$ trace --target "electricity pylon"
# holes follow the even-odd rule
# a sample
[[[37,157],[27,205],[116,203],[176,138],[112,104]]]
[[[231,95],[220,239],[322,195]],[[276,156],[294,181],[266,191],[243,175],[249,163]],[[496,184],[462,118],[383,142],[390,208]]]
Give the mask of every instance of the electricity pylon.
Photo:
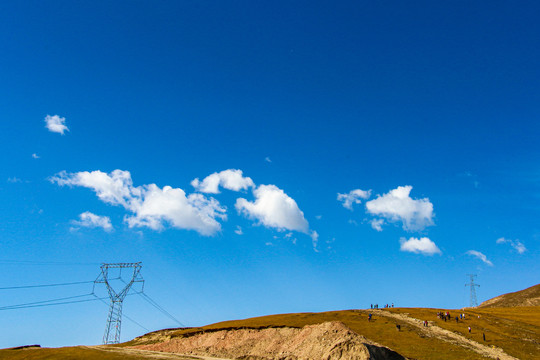
[[[103,338],[103,344],[116,344],[120,342],[121,325],[122,317],[122,311],[123,301],[133,284],[137,282],[142,282],[144,287],[144,280],[140,274],[141,262],[135,263],[103,263],[101,266],[101,273],[95,281],[94,283],[104,283],[107,287],[108,293],[111,301],[107,320],[106,329]],[[126,268],[134,269],[132,270],[130,282],[125,282],[122,278],[122,269]],[[126,285],[118,293],[110,283],[113,280],[120,280]],[[109,269],[118,269],[118,277],[110,278]]]
[[[474,283],[474,277],[478,276],[475,274],[467,274],[470,278],[470,282],[469,284],[465,284],[465,286],[470,286],[470,307],[474,307],[478,306],[476,292],[476,287],[480,287],[480,285]]]

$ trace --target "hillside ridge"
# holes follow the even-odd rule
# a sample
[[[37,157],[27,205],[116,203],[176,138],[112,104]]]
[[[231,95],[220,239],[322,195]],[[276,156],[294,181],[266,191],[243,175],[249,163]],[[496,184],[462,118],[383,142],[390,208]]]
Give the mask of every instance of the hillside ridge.
[[[538,284],[525,289],[501,295],[485,301],[479,305],[480,308],[487,307],[512,307],[535,306],[540,306],[540,284]]]
[[[459,309],[407,308],[361,309],[308,313],[278,314],[238,320],[231,320],[194,328],[175,328],[153,331],[125,343],[115,345],[81,346],[56,348],[20,347],[0,350],[0,359],[21,360],[71,359],[76,360],[126,360],[130,359],[227,360],[233,359],[254,360],[415,360],[477,360],[489,358],[504,360],[535,360],[540,352],[540,283],[523,290],[498,296],[483,303],[480,307]]]

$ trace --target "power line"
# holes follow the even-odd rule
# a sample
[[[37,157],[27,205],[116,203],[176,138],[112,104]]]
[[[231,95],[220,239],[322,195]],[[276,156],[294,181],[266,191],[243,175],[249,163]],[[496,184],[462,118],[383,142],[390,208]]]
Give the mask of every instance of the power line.
[[[0,307],[0,311],[3,310],[21,309],[28,308],[48,306],[68,304],[75,303],[93,301],[107,299],[107,297],[99,297],[93,293],[87,293],[89,294],[78,295],[60,298],[53,299],[34,302],[28,303],[18,304]],[[96,297],[91,299],[81,300],[62,302],[58,302],[56,301],[68,300],[88,296],[92,296]],[[135,295],[138,293],[134,293],[132,294],[128,294],[128,296]],[[142,327],[139,323],[138,325]],[[143,327],[144,329],[149,330]]]
[[[161,312],[166,316],[183,327],[185,327],[185,325],[175,318],[175,317],[162,307],[156,302],[147,295],[144,292],[144,281],[142,281],[143,283],[143,288],[141,291],[134,293],[128,294],[128,296],[137,294],[139,295],[146,301],[151,305]],[[120,277],[119,280],[125,284],[130,285]]]
[[[85,299],[83,300],[78,300],[62,302],[54,303],[48,303],[32,305],[12,307],[2,308],[0,310],[9,310],[18,309],[29,308],[42,307],[60,305],[61,305],[86,302],[95,301],[98,299]],[[88,296],[92,294],[87,294],[84,296]],[[105,298],[100,298],[103,299]]]
[[[31,265],[67,265],[72,266],[76,265],[91,266],[99,265],[101,263],[86,262],[88,263],[82,262],[65,262],[43,261],[37,261],[15,260],[4,260],[0,259],[0,264],[10,264]]]
[[[140,327],[149,332],[151,331],[136,321],[129,317],[124,313],[123,315],[124,317]],[[102,300],[106,298],[100,298],[93,294],[95,297],[107,306],[109,306],[109,305],[106,301]],[[131,293],[133,294],[128,294],[127,296],[138,294],[139,293]]]
[[[158,304],[145,293],[144,294],[144,290],[137,293],[135,294],[139,294],[146,301],[157,309],[172,320],[179,324],[180,326],[185,327],[185,325],[178,320],[171,314]],[[126,284],[127,284],[121,277],[120,280]]]
[[[91,294],[86,294],[54,299],[30,303],[21,304],[8,306],[0,307],[0,311],[5,310],[9,310],[42,307],[49,306],[62,305],[95,301],[100,301],[108,306],[107,302],[103,301],[108,297],[99,297],[93,293],[89,293]],[[123,314],[124,317],[130,321],[143,329],[148,332],[151,331],[127,315]],[[94,298],[88,299],[68,301],[56,302],[55,301],[67,300],[82,297],[89,296],[94,295]],[[134,293],[126,295],[129,296],[138,294],[140,293]]]
[[[91,295],[92,294],[85,294],[81,295],[78,295],[66,297],[47,300],[28,303],[19,304],[0,307],[0,310],[22,308],[26,307],[28,305],[32,305],[48,303],[59,301],[66,300],[83,297]]]
[[[140,292],[139,295],[151,305],[157,309],[172,320],[179,324],[180,326],[185,327],[185,325],[183,324],[167,311],[158,304],[146,294],[144,292]]]
[[[100,301],[108,305],[104,300],[108,297],[99,297],[92,291],[91,293],[38,301],[4,306],[0,306],[0,311],[51,306],[88,302],[95,301]],[[98,280],[47,284],[24,285],[20,286],[0,287],[0,290],[12,290],[38,288],[66,286],[95,283],[102,282]],[[68,263],[60,262],[30,261],[8,260],[0,260],[0,264],[6,263],[9,264],[36,265],[94,265],[98,263]],[[147,295],[141,291],[133,293],[125,294],[124,296],[140,295],[144,300],[168,317],[182,326],[185,326],[172,315]],[[124,317],[149,333],[151,331],[138,322],[124,314]],[[116,280],[120,280],[125,283],[121,276],[113,278],[108,278],[107,281]],[[142,278],[135,277],[132,280],[143,282]],[[86,299],[80,299],[89,296],[94,296],[94,298]],[[140,263],[128,264],[120,264],[123,265],[137,265]]]
[[[74,285],[81,284],[94,283],[94,281],[83,281],[79,282],[63,283],[52,284],[48,284],[30,285],[22,286],[4,287],[0,288],[0,290],[9,290],[16,289],[35,288],[48,287],[63,286]]]

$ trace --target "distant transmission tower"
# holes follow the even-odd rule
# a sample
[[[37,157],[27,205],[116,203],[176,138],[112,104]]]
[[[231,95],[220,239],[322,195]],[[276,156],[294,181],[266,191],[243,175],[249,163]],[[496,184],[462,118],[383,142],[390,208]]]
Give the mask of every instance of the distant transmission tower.
[[[470,286],[470,307],[474,307],[478,306],[477,298],[476,293],[476,287],[480,287],[480,285],[475,283],[474,282],[474,278],[478,275],[474,274],[468,274],[466,275],[470,277],[470,282],[469,284],[465,284],[465,286]]]
[[[99,283],[103,283],[106,285],[111,302],[108,315],[106,329],[103,338],[103,344],[116,344],[120,342],[121,325],[122,317],[122,311],[123,301],[133,284],[137,282],[144,282],[140,274],[140,270],[142,266],[140,262],[135,263],[103,263],[101,266],[101,273],[95,281],[95,284]],[[123,288],[118,292],[112,287],[111,281],[118,280],[122,282]],[[129,282],[124,281],[122,278],[122,269],[133,269],[128,272],[130,274],[131,278]],[[109,269],[113,269],[112,274],[110,273]]]

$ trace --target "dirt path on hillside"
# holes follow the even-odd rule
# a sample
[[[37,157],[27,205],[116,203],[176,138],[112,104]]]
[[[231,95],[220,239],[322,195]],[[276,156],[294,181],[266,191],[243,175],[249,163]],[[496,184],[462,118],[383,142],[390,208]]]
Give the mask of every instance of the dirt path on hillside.
[[[166,360],[230,360],[232,359],[219,358],[196,355],[183,355],[163,352],[126,348],[114,347],[98,345],[99,346],[92,346],[87,348],[90,348],[100,350],[106,352],[111,352],[123,355],[128,355],[137,356],[145,359]]]
[[[520,360],[505,353],[502,349],[494,347],[490,347],[482,344],[451,331],[442,328],[436,325],[430,323],[428,327],[423,326],[423,322],[424,321],[401,314],[392,313],[387,311],[379,310],[370,310],[372,313],[380,316],[393,318],[416,327],[421,330],[424,334],[464,347],[476,352],[481,355],[495,359],[506,360]]]

